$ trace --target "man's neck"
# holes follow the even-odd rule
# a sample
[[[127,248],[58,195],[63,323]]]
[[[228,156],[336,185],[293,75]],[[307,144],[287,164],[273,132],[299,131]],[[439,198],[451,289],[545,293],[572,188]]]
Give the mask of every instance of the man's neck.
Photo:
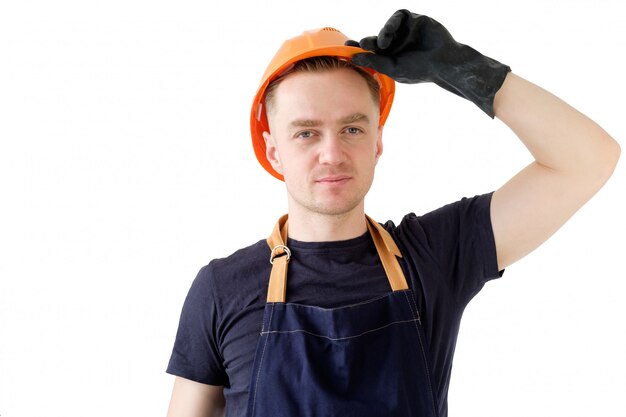
[[[307,242],[317,242],[346,240],[358,237],[364,234],[367,230],[366,218],[362,204],[350,211],[342,214],[334,215],[306,212],[290,209],[289,214],[288,236],[296,240]]]

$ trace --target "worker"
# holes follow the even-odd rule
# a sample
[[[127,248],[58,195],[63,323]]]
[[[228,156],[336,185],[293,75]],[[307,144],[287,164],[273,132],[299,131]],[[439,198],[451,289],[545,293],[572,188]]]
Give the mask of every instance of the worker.
[[[447,396],[456,341],[464,308],[488,281],[501,276],[504,269],[541,245],[602,187],[614,171],[621,150],[616,142],[597,124],[550,93],[513,73],[509,67],[455,40],[442,24],[431,18],[401,9],[390,17],[378,34],[354,42],[333,27],[309,31],[284,43],[267,68],[253,102],[250,118],[253,149],[263,169],[286,184],[289,213],[279,219],[269,237],[203,267],[194,281],[186,299],[167,372],[176,376],[168,417],[189,416],[397,416],[444,417],[448,415]],[[373,181],[375,167],[383,151],[383,128],[393,102],[395,83],[431,82],[476,104],[484,113],[505,123],[527,148],[535,160],[494,192],[461,199],[424,215],[408,214],[396,226],[393,222],[379,223],[365,214],[364,199]],[[407,193],[418,193],[419,181],[398,178]]]

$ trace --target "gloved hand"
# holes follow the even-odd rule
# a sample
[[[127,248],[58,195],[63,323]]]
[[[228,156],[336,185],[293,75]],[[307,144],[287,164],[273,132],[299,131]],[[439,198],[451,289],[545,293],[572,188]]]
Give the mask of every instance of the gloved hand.
[[[347,46],[358,46],[375,54],[363,53],[354,55],[352,61],[357,65],[371,68],[389,76],[399,82],[408,83],[433,82],[441,87],[473,102],[492,118],[494,117],[493,102],[495,95],[502,85],[510,67],[483,55],[469,46],[456,42],[444,26],[430,17],[413,13],[404,9],[395,12],[386,23],[377,36],[369,36],[359,42],[347,41]]]

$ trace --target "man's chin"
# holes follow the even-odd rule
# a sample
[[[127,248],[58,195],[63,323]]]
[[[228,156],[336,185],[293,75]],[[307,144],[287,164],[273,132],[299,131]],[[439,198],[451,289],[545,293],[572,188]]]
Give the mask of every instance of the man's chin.
[[[319,214],[331,216],[343,216],[353,212],[354,210],[358,209],[361,205],[362,200],[356,199],[352,201],[321,201],[314,205],[312,212],[313,211]]]

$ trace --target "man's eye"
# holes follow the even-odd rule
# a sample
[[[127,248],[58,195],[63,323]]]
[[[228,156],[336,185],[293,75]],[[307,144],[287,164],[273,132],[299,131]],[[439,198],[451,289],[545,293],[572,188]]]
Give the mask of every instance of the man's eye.
[[[297,134],[297,137],[304,138],[308,138],[312,137],[313,133],[310,131],[302,131]]]
[[[360,129],[356,127],[349,127],[346,129],[347,133],[352,134],[357,134],[361,132],[361,129]]]

